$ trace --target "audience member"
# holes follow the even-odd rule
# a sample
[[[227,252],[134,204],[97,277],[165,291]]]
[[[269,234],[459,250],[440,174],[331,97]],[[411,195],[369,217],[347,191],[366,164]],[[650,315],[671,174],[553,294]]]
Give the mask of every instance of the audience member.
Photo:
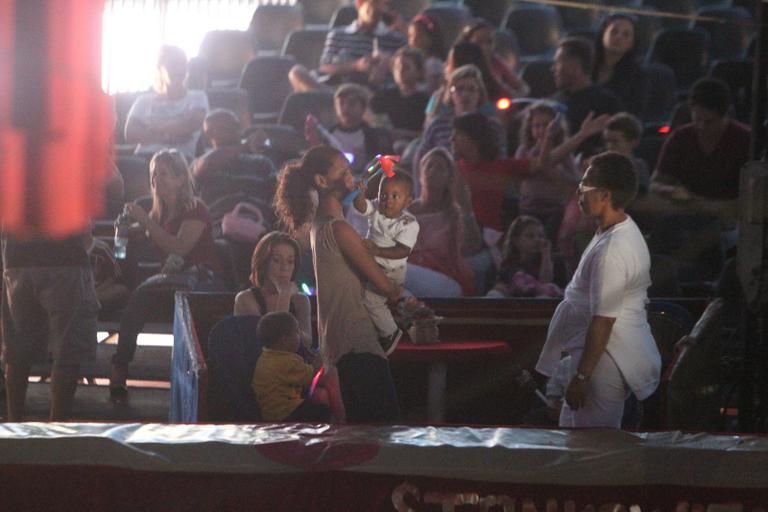
[[[399,417],[399,406],[388,363],[374,325],[360,299],[364,292],[363,280],[367,280],[392,303],[397,301],[403,291],[390,281],[367,250],[362,240],[344,218],[341,200],[354,190],[355,183],[349,163],[341,152],[330,147],[318,146],[309,150],[301,160],[287,164],[280,174],[276,196],[276,210],[282,221],[294,233],[311,224],[310,236],[313,253],[317,292],[317,322],[320,348],[325,365],[337,367],[347,419],[352,422],[375,422],[396,421]]]
[[[463,114],[475,112],[488,103],[488,97],[480,70],[476,66],[469,64],[456,69],[451,75],[447,85],[449,96],[448,106],[450,110],[439,115],[427,123],[420,143],[415,155],[414,162],[419,162],[428,151],[435,147],[449,148],[451,144],[451,134],[454,119]],[[505,134],[500,122],[494,117],[488,117],[493,125],[493,133],[492,138],[498,142],[498,148],[504,148]]]
[[[397,140],[410,140],[419,136],[423,128],[425,116],[425,108],[429,99],[429,95],[418,87],[423,80],[424,72],[424,62],[423,55],[417,50],[407,47],[402,47],[394,55],[392,61],[392,67],[395,85],[376,91],[371,99],[370,106],[372,112],[382,119],[378,120],[378,124],[385,128],[389,128],[393,138]]]
[[[96,330],[96,318],[99,306],[94,287],[93,276],[81,234],[58,240],[35,238],[23,240],[3,231],[1,241],[3,274],[2,297],[2,356],[5,367],[7,421],[19,422],[24,420],[26,392],[32,364],[43,364],[52,359],[50,421],[65,420],[70,416],[81,365],[95,358],[97,345]]]
[[[571,130],[579,127],[590,112],[596,115],[617,113],[621,108],[621,102],[614,93],[593,83],[591,77],[594,50],[592,44],[586,39],[579,37],[570,37],[560,41],[554,59],[553,72],[556,86],[558,90],[554,99],[564,104],[567,108],[566,116]],[[600,139],[597,135],[588,139],[581,144],[577,151],[587,156],[595,153],[600,144]]]
[[[158,55],[154,91],[142,94],[136,100],[128,113],[125,129],[126,142],[138,144],[135,153],[149,158],[156,152],[165,148],[177,148],[188,160],[194,158],[204,118],[208,109],[208,100],[204,91],[187,89],[185,82],[187,74],[187,58],[184,52],[178,47],[166,45],[161,48]]]
[[[523,177],[518,186],[519,194],[519,213],[536,217],[544,224],[547,238],[555,239],[565,210],[565,206],[575,191],[576,184],[580,178],[572,155],[568,154],[561,161],[542,169],[542,172]],[[523,114],[523,123],[520,133],[520,140],[515,155],[516,159],[532,159],[539,155],[544,136],[548,126],[552,123],[551,144],[557,146],[563,143],[568,135],[567,126],[562,115],[558,114],[555,108],[545,103],[537,103],[528,108]]]
[[[598,223],[598,228],[565,292],[565,298],[555,311],[536,369],[545,376],[555,375],[564,351],[571,357],[568,373],[568,384],[558,424],[564,427],[605,427],[620,428],[626,398],[631,391],[640,401],[650,396],[659,384],[661,359],[647,319],[647,290],[650,285],[650,256],[643,235],[625,211],[637,193],[637,178],[630,160],[625,156],[610,152],[593,157],[579,187],[579,199],[582,210]]]
[[[215,109],[206,116],[203,126],[204,133],[213,147],[191,163],[190,169],[197,194],[208,205],[226,195],[246,191],[271,204],[276,182],[276,171],[274,165],[270,159],[258,153],[263,149],[267,136],[263,130],[255,130],[245,139],[241,138],[240,124],[235,113],[225,109]]]
[[[378,154],[392,154],[392,143],[389,134],[386,130],[369,126],[364,119],[364,115],[368,106],[369,92],[361,85],[348,83],[341,86],[336,90],[334,97],[335,112],[338,124],[330,127],[329,131],[340,145],[339,149],[352,157],[351,162],[353,170],[356,174],[363,172],[366,163]]]
[[[643,131],[643,126],[639,119],[627,112],[620,112],[612,117],[603,132],[602,136],[607,151],[615,151],[628,157],[632,162],[638,177],[639,191],[639,195],[645,195],[648,191],[650,183],[650,175],[646,162],[642,159],[634,156],[634,151],[640,143]]]
[[[285,233],[274,231],[263,236],[253,251],[251,262],[250,288],[237,293],[234,303],[234,315],[265,315],[272,312],[290,312],[296,319],[300,328],[300,337],[303,347],[309,350],[313,346],[310,303],[308,297],[300,292],[296,283],[296,276],[301,263],[301,247],[293,237]]]
[[[439,28],[431,18],[424,14],[418,14],[413,18],[408,26],[408,47],[419,50],[425,55],[423,79],[428,93],[432,93],[442,85],[444,78],[443,65],[444,53],[444,44]]]
[[[501,218],[502,205],[506,191],[516,182],[531,171],[530,160],[502,159],[499,155],[499,148],[494,127],[486,117],[479,113],[469,113],[454,118],[451,140],[452,148],[457,161],[458,168],[471,193],[474,213],[482,229],[494,229],[500,236],[503,229]]]
[[[456,297],[473,294],[475,289],[474,273],[464,258],[481,252],[484,247],[481,234],[472,210],[471,199],[449,152],[443,148],[433,148],[420,160],[421,197],[412,203],[410,210],[420,224],[420,234],[409,259],[406,281],[406,288],[417,296]]]
[[[456,43],[473,43],[480,47],[489,66],[493,76],[501,88],[501,93],[508,98],[525,97],[531,90],[524,81],[518,77],[502,58],[495,52],[496,32],[496,27],[488,21],[482,18],[477,18],[465,26]]]
[[[635,41],[636,23],[635,18],[626,14],[616,13],[608,16],[602,24],[595,42],[595,54],[594,65],[592,69],[592,79],[594,83],[611,91],[621,100],[623,109],[637,116],[641,116],[645,112],[649,98],[650,88],[648,76],[638,61],[637,50]]]
[[[389,29],[381,19],[389,9],[388,0],[356,0],[357,18],[351,25],[334,29],[328,35],[320,62],[319,71],[338,81],[353,80],[377,86],[382,85],[387,73],[389,56],[406,43],[402,35]]]
[[[537,156],[532,159],[500,158],[493,125],[486,117],[478,113],[469,113],[454,119],[454,128],[451,140],[458,167],[471,192],[475,214],[481,227],[491,229],[497,232],[497,239],[504,230],[501,219],[501,211],[505,192],[515,182],[527,176],[538,173],[569,156],[574,148],[593,135],[602,131],[609,118],[605,115],[595,118],[590,114],[584,120],[578,132],[554,149],[550,151],[554,120],[545,128],[543,137]]]
[[[563,260],[552,253],[552,244],[545,234],[544,226],[536,217],[521,215],[510,224],[503,242],[502,261],[495,286],[487,295],[494,297],[562,297],[562,289],[567,281],[567,272]]]
[[[270,422],[312,422],[343,421],[343,414],[332,414],[332,404],[340,404],[337,384],[323,374],[313,396],[308,396],[315,373],[323,365],[319,355],[314,358],[311,365],[307,364],[297,352],[300,346],[300,328],[295,318],[289,312],[272,312],[264,315],[258,322],[257,333],[259,341],[262,345],[262,352],[257,360],[252,379],[252,387],[261,410],[262,420]]]
[[[731,106],[730,92],[726,84],[716,79],[702,78],[692,86],[689,98],[692,122],[675,130],[664,143],[652,179],[651,190],[658,194],[685,202],[733,201],[739,196],[739,171],[749,157],[750,135],[748,127],[732,119],[729,114]]]
[[[207,207],[194,196],[191,179],[186,162],[182,154],[176,150],[163,150],[156,153],[150,162],[150,180],[152,188],[152,206],[150,212],[146,212],[138,203],[127,203],[124,210],[139,224],[151,243],[162,253],[164,260],[161,274],[150,277],[132,292],[121,318],[117,350],[112,362],[112,373],[110,381],[110,395],[115,400],[121,401],[127,398],[126,380],[128,376],[128,367],[135,353],[137,336],[141,331],[151,308],[155,307],[158,297],[172,298],[175,289],[202,291],[214,291],[221,288],[217,273],[221,270],[212,235],[212,227]]]
[[[394,176],[384,176],[379,182],[378,198],[372,201],[365,198],[366,181],[362,180],[358,187],[360,192],[355,198],[353,204],[357,211],[368,218],[369,230],[364,244],[389,279],[398,287],[402,287],[405,281],[407,260],[418,237],[419,225],[415,218],[406,209],[412,201],[413,183],[412,178],[402,171],[397,171]],[[394,351],[403,332],[396,324],[387,305],[387,298],[377,293],[375,289],[367,284],[363,298],[363,302],[378,332],[379,340],[386,355]]]
[[[716,79],[704,78],[696,82],[691,89],[689,99],[693,123],[678,127],[664,143],[651,182],[649,199],[653,208],[658,208],[650,240],[651,250],[655,253],[671,256],[678,263],[680,280],[686,282],[714,279],[719,273],[722,264],[721,233],[734,228],[739,190],[739,171],[749,157],[750,133],[747,127],[729,117],[731,104],[730,93],[726,84]]]
[[[426,108],[426,114],[428,122],[441,114],[452,111],[452,100],[449,82],[454,72],[458,69],[470,64],[476,67],[480,74],[485,90],[486,100],[479,107],[483,113],[497,115],[495,101],[504,95],[501,86],[493,76],[481,47],[473,43],[466,42],[455,44],[450,50],[444,68],[445,83],[433,93]]]

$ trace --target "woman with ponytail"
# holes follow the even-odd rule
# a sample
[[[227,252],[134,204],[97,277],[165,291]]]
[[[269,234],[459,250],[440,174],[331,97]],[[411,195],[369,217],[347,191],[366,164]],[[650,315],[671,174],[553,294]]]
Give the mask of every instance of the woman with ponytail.
[[[379,342],[376,330],[362,302],[365,281],[369,282],[393,303],[397,302],[403,290],[389,280],[367,250],[362,240],[344,218],[342,207],[342,199],[356,188],[349,163],[341,152],[328,146],[317,146],[310,149],[301,160],[287,164],[280,173],[275,201],[276,211],[286,227],[294,234],[309,226],[317,293],[319,342],[324,364],[337,367],[348,422],[391,422],[399,419],[399,407],[387,359]]]

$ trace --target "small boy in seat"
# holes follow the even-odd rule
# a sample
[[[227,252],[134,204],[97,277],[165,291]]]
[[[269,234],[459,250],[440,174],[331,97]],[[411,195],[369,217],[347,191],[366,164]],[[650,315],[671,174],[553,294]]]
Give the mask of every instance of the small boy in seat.
[[[324,372],[318,380],[318,385],[313,394],[309,396],[315,373],[322,365],[319,356],[314,358],[313,365],[307,364],[297,352],[300,345],[298,322],[289,312],[274,312],[262,316],[257,328],[258,338],[264,347],[255,367],[252,380],[252,386],[261,410],[262,420],[273,422],[316,422],[343,421],[343,407],[340,397],[338,379],[335,371]]]

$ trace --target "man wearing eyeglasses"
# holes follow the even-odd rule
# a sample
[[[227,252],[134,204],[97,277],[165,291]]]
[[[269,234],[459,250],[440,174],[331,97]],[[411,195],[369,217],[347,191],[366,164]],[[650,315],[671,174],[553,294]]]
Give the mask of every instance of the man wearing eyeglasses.
[[[643,236],[636,224],[624,211],[637,193],[637,178],[631,160],[613,151],[593,157],[579,187],[579,205],[584,214],[595,220],[599,228],[584,252],[574,275],[565,291],[565,298],[557,308],[550,324],[547,339],[536,367],[540,373],[549,376],[554,374],[564,354],[570,355],[567,390],[558,425],[565,427],[620,427],[625,401],[631,392],[640,400],[647,398],[657,388],[660,378],[661,360],[647,320],[647,289],[650,285],[650,255]]]

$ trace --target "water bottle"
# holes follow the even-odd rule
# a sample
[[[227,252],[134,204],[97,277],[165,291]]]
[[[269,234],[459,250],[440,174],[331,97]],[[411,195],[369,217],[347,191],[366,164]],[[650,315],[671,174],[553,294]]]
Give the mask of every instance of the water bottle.
[[[125,259],[127,254],[127,247],[130,222],[129,216],[125,210],[116,218],[115,225],[114,246],[113,251],[114,257],[119,260]]]

